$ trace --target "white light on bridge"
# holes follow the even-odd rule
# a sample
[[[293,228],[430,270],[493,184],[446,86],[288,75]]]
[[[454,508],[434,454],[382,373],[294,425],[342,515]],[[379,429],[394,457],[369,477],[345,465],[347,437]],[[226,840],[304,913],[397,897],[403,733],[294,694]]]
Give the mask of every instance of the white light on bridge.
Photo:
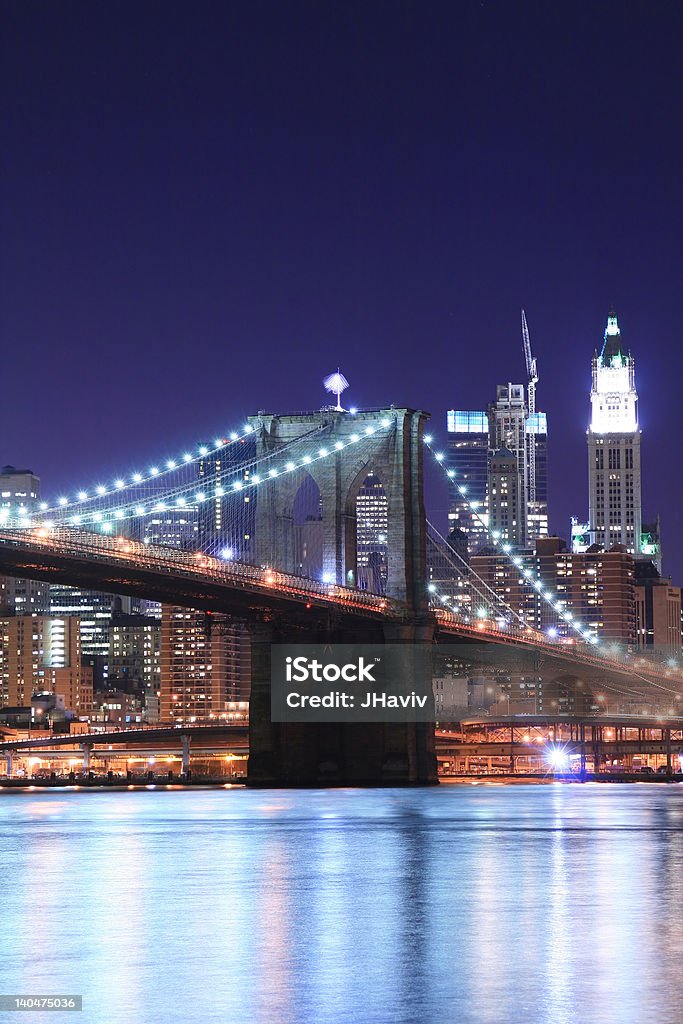
[[[433,436],[429,434],[424,436],[424,442],[427,444],[431,444],[433,440]]]
[[[132,477],[132,481],[135,483],[140,483],[142,480],[142,474],[138,472],[135,472]]]
[[[183,458],[183,462],[187,463],[191,462],[193,457],[190,453],[184,453]]]
[[[79,501],[83,501],[87,500],[88,494],[87,496],[87,492],[83,491],[78,492],[78,497]]]
[[[270,469],[268,474],[270,478],[274,478],[278,476],[278,471],[275,469]]]
[[[65,497],[60,497],[58,500],[59,506],[63,506],[67,505],[68,501],[69,500]]]
[[[40,505],[40,509],[44,511],[48,509],[48,505],[47,502],[41,502]]]
[[[150,468],[150,473],[152,476],[156,476],[159,474],[159,470],[157,466]]]
[[[334,446],[335,450],[339,451],[340,450],[344,447],[343,443],[340,441],[336,441]]]
[[[125,482],[124,480],[119,478],[115,482],[115,487],[120,490],[124,488],[125,486]]]
[[[166,464],[167,469],[172,470],[176,468],[176,464],[175,460],[169,459]]]
[[[221,552],[221,557],[226,560],[232,559],[233,555],[233,550],[229,547],[225,547]]]

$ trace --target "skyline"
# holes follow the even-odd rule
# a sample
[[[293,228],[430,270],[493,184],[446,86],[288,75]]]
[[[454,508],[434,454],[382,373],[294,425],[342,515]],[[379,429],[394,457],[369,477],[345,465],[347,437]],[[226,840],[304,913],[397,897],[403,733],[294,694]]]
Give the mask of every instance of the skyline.
[[[35,469],[47,493],[128,469],[139,455],[153,458],[234,425],[259,408],[318,408],[326,399],[320,380],[339,366],[350,382],[347,401],[361,408],[396,403],[430,410],[433,433],[445,442],[445,410],[482,407],[500,382],[525,380],[518,311],[525,307],[540,372],[538,403],[549,416],[549,494],[552,530],[566,537],[570,515],[586,516],[588,481],[585,433],[589,417],[590,361],[612,304],[636,360],[643,441],[643,491],[646,520],[660,512],[665,571],[682,580],[683,558],[673,544],[683,529],[683,482],[671,468],[671,440],[678,433],[677,382],[683,371],[676,302],[683,273],[679,187],[683,143],[671,130],[670,111],[683,94],[675,41],[681,17],[672,5],[651,18],[638,3],[571,12],[469,3],[428,8],[354,5],[323,12],[306,3],[285,11],[265,4],[241,10],[205,3],[199,16],[180,5],[124,5],[121,16],[96,2],[69,11],[29,4],[7,7],[2,46],[4,173],[0,259],[0,327],[11,386],[4,391],[0,461]]]

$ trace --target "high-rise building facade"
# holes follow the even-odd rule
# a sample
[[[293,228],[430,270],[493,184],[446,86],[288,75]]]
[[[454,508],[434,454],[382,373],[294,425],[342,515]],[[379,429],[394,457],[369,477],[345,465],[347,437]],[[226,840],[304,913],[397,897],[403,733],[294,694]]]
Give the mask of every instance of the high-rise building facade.
[[[160,648],[161,624],[158,618],[140,615],[113,615],[109,632],[108,687],[139,695],[148,720],[158,716],[158,697],[160,689],[161,665]]]
[[[487,411],[449,411],[447,415],[449,465],[455,472],[450,482],[449,526],[467,533],[470,554],[487,544],[489,532],[495,529],[492,518],[507,518],[506,537],[516,547],[523,547],[548,534],[547,457],[547,418],[544,412],[529,412],[524,385],[509,383],[497,386],[496,401],[489,404]],[[509,480],[510,466],[505,465],[506,490],[514,494],[517,505],[512,515],[508,505],[500,505],[500,481],[492,481],[500,472],[500,459],[511,457],[515,460],[515,481]],[[501,499],[507,503],[510,496]]]
[[[0,469],[0,524],[7,519],[20,522],[24,519],[28,521],[38,505],[40,496],[40,479],[30,470],[21,470],[9,465]],[[9,612],[16,615],[45,614],[49,613],[49,586],[45,582],[2,576],[0,580],[0,613]]]
[[[388,500],[381,479],[371,471],[361,485],[356,498],[356,528],[357,582],[358,586],[374,593],[384,594],[387,580],[388,506]]]
[[[489,448],[489,429],[487,413],[482,411],[462,411],[450,410],[447,414],[448,446],[449,467],[454,470],[454,475],[449,481],[449,528],[462,530],[468,537],[469,550],[472,554],[487,543],[488,535],[487,489]]]
[[[161,666],[160,713],[162,721],[186,722],[205,721],[224,716],[228,702],[247,699],[250,691],[251,668],[249,635],[245,626],[222,613],[210,613],[163,604],[161,626]]]
[[[622,545],[634,556],[641,554],[642,515],[640,433],[638,421],[634,358],[624,347],[615,311],[610,311],[600,354],[596,351],[592,361],[591,418],[587,434],[589,475],[589,530],[591,543],[607,549],[616,544]]]
[[[14,706],[29,706],[33,695],[48,693],[62,696],[67,709],[79,714],[89,710],[92,692],[81,687],[81,653],[79,620],[75,618],[28,615],[0,619],[0,704]]]
[[[595,549],[580,553],[566,550],[563,541],[553,536],[537,540],[534,551],[522,552],[516,565],[503,553],[482,554],[471,558],[472,569],[506,602],[515,618],[534,628],[548,632],[551,636],[570,637],[572,631],[567,621],[558,618],[556,611],[541,597],[544,589],[557,595],[556,605],[600,638],[626,644],[634,643],[635,636],[634,560],[622,545],[607,552]],[[529,585],[529,578],[538,577],[542,583],[541,592]]]

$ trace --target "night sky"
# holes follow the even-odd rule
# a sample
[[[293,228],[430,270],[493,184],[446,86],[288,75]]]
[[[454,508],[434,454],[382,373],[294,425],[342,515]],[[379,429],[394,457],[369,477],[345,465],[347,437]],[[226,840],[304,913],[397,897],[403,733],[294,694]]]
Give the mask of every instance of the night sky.
[[[518,315],[525,306],[540,371],[537,405],[549,415],[551,528],[566,536],[569,514],[586,515],[590,360],[614,303],[625,342],[635,354],[643,436],[644,514],[662,516],[665,569],[683,582],[683,487],[680,397],[683,368],[681,327],[683,146],[681,133],[683,5],[677,2],[345,2],[14,2],[1,4],[1,161],[0,324],[2,351],[0,461],[34,468],[48,497],[145,466],[240,424],[250,411],[315,409],[326,401],[320,379],[339,365],[352,384],[346,400],[359,406],[407,405],[431,411],[435,436],[444,437],[446,408],[484,408],[499,382],[525,379]],[[445,508],[445,493],[432,485],[431,506]]]

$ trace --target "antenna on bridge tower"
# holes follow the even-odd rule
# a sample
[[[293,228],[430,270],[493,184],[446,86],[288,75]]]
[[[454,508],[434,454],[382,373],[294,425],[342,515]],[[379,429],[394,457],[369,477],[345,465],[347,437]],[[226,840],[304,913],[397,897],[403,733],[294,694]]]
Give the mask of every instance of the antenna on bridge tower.
[[[335,372],[323,379],[323,383],[326,390],[336,396],[337,400],[336,411],[344,411],[340,403],[341,394],[349,387],[349,383],[339,369]]]
[[[532,355],[528,326],[524,309],[521,309],[521,322],[523,343],[527,374],[528,390],[528,408],[530,417],[536,413],[535,407],[536,385],[539,380],[536,360]],[[531,445],[529,451],[529,502],[535,502],[536,498],[536,435],[532,432],[531,439]]]

